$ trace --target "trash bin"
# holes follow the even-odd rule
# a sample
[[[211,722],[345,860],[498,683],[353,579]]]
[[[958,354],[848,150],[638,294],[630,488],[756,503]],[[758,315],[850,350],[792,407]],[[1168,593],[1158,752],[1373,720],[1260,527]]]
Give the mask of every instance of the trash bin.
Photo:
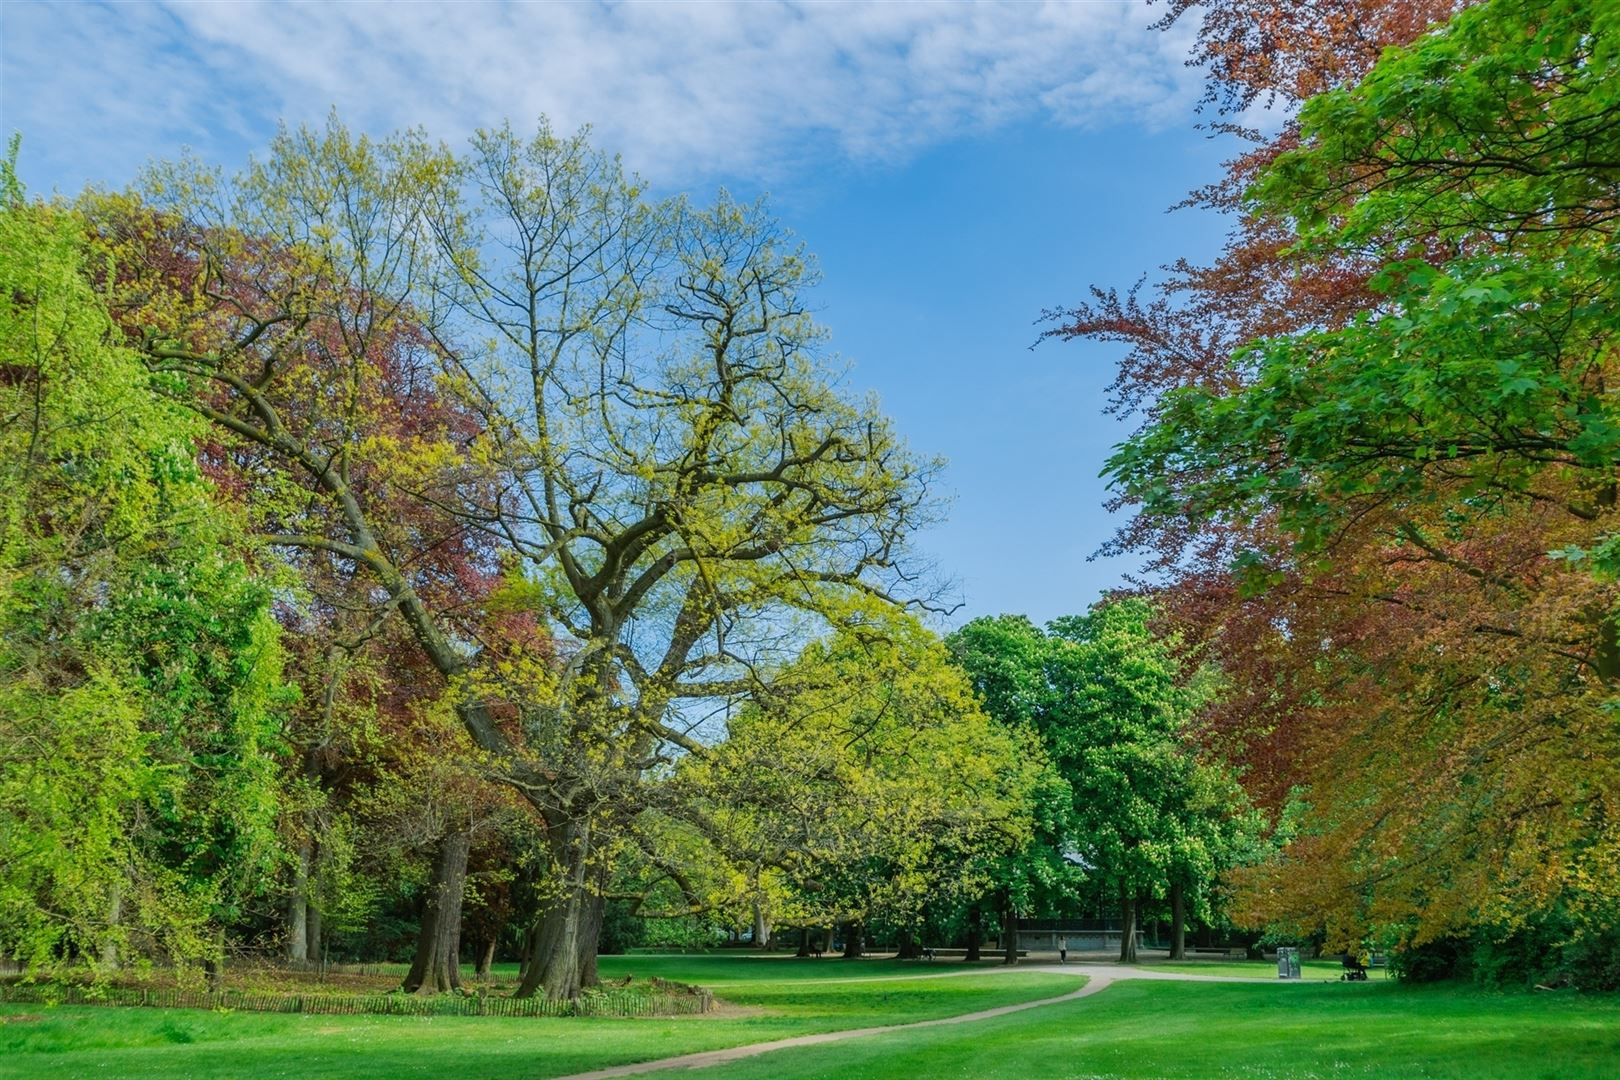
[[[1299,951],[1297,947],[1280,947],[1277,952],[1278,979],[1301,979],[1301,972]]]

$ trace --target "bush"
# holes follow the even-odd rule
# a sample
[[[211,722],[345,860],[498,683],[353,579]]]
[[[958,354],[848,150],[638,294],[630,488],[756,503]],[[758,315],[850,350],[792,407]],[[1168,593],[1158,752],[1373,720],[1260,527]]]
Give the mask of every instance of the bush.
[[[642,943],[648,947],[680,948],[684,949],[713,947],[724,941],[726,934],[703,918],[695,916],[679,918],[644,920],[645,935]]]
[[[644,943],[646,936],[646,920],[634,915],[628,902],[620,900],[610,900],[605,905],[598,949],[598,953],[615,955],[624,953]]]
[[[1510,931],[1497,927],[1482,927],[1465,936],[1455,936],[1392,952],[1390,970],[1403,980],[1420,983],[1462,978],[1484,987],[1503,988],[1542,985],[1569,985],[1588,990],[1620,990],[1620,929],[1581,928],[1557,909]]]

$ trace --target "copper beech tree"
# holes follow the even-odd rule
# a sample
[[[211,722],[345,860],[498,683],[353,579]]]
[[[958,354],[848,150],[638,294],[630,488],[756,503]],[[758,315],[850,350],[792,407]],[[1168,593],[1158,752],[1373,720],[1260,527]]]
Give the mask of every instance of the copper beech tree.
[[[1614,588],[1607,561],[1613,502],[1612,421],[1605,403],[1614,329],[1604,307],[1614,194],[1606,19],[1599,4],[1351,4],[1367,17],[1308,21],[1288,4],[1213,4],[1205,15],[1200,46],[1216,80],[1210,101],[1241,109],[1269,93],[1305,107],[1280,132],[1231,164],[1226,179],[1194,198],[1235,213],[1236,227],[1223,255],[1209,267],[1178,263],[1155,299],[1099,292],[1053,331],[1126,344],[1115,406],[1140,412],[1144,425],[1109,464],[1122,503],[1142,510],[1116,543],[1152,554],[1170,616],[1232,680],[1232,690],[1203,714],[1207,741],[1247,763],[1249,787],[1276,807],[1298,792],[1303,816],[1280,862],[1245,878],[1250,917],[1349,942],[1378,927],[1410,945],[1482,924],[1510,933],[1532,913],[1556,910],[1596,927],[1614,895],[1592,885],[1613,844],[1613,727],[1606,704],[1615,688]]]
[[[675,815],[660,781],[678,755],[703,754],[724,729],[703,726],[714,709],[753,691],[816,630],[874,623],[918,593],[905,542],[930,515],[933,462],[912,455],[874,405],[842,393],[802,294],[815,278],[808,259],[762,208],[721,197],[709,208],[649,199],[615,162],[577,138],[484,131],[461,156],[408,134],[377,143],[353,136],[334,120],[323,131],[282,132],[264,160],[229,181],[190,164],[154,169],[139,198],[109,200],[98,217],[105,251],[122,270],[118,301],[136,344],[173,394],[211,421],[223,446],[251,462],[252,508],[268,542],[362,577],[377,609],[398,619],[450,693],[487,773],[516,789],[544,821],[552,870],[550,900],[529,938],[521,992],[568,998],[595,980],[595,950],[612,856],[639,838],[648,808]],[[476,544],[503,584],[483,601],[433,555],[447,545]],[[523,614],[547,631],[545,649],[491,645],[489,622],[467,608]]]

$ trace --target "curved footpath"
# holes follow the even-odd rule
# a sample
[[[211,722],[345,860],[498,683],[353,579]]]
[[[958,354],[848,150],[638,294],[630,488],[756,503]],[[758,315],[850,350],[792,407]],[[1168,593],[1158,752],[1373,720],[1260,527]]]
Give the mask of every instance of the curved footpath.
[[[604,1080],[672,1069],[693,1069],[718,1065],[783,1049],[830,1043],[905,1030],[969,1023],[1076,1000],[1101,992],[1115,981],[1137,979],[1206,982],[1232,982],[1251,983],[1275,981],[1266,979],[1170,973],[1110,964],[1077,963],[1062,965],[1022,965],[998,969],[970,968],[955,972],[916,976],[922,978],[946,977],[959,974],[989,974],[995,971],[1026,973],[1032,972],[1087,976],[1088,982],[1077,990],[1059,996],[924,1021],[825,1032],[620,1065],[562,1077],[557,1080]],[[818,981],[873,981],[867,979],[829,980]]]

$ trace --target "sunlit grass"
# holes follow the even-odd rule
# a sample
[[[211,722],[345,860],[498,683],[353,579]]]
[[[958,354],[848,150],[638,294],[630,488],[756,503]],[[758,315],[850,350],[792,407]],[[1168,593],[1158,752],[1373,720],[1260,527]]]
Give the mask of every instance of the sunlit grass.
[[[1607,1077],[1620,1059],[1620,998],[1572,994],[1489,994],[1458,987],[1408,987],[1375,973],[1370,983],[1339,983],[1332,962],[1317,962],[1303,984],[1120,982],[1093,997],[961,1026],[943,1026],[784,1051],[702,1072],[705,1080],[752,1078],[991,1078],[1063,1080],[1085,1077]],[[1060,995],[1080,985],[1079,977],[891,961],[796,960],[784,957],[643,955],[602,959],[604,976],[662,977],[712,986],[727,1006],[715,1016],[655,1020],[338,1017],[119,1008],[0,1006],[0,1075],[23,1077],[403,1077],[423,1075],[537,1080],[608,1065],[831,1030],[915,1021]],[[1274,965],[1192,962],[1185,967],[1207,974],[1275,975]]]

